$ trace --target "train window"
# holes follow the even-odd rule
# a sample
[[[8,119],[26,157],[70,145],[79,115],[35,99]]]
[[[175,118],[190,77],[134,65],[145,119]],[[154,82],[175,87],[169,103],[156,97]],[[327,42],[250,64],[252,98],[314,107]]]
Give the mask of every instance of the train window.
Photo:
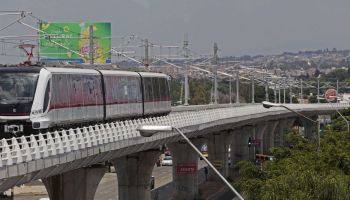
[[[84,92],[83,86],[83,82],[84,76],[82,75],[70,75],[70,85],[69,83],[70,89],[70,104],[73,105],[84,105],[84,95],[83,90]]]
[[[159,100],[162,101],[163,101],[164,95],[165,97],[164,92],[164,88],[163,84],[164,86],[163,79],[162,78],[158,78],[159,87],[158,85],[159,91]]]
[[[164,96],[165,98],[164,89],[164,85],[163,78],[158,78],[159,86],[158,85],[160,95],[159,98],[159,100],[163,101]]]
[[[48,107],[50,96],[50,86],[51,88],[50,80],[49,80],[47,85],[46,88],[45,95],[44,99],[43,112],[47,112],[46,111]]]
[[[152,81],[154,92],[154,101],[159,101],[160,97],[159,84],[160,86],[159,82],[159,78],[155,77],[151,79],[153,80]]]
[[[150,102],[153,101],[154,96],[152,85],[152,78],[150,77],[145,77],[144,80],[144,86],[145,90],[144,88],[145,93],[144,96],[145,96],[145,100],[146,102]]]
[[[128,87],[129,91],[129,102],[135,103],[138,102],[139,96],[138,97],[139,92],[138,85],[138,79],[134,77],[129,77]]]
[[[53,100],[52,104],[53,108],[55,108],[64,107],[68,102],[68,94],[67,79],[67,75],[61,74],[56,74],[58,75],[53,75],[52,80],[54,86],[52,94],[53,96]]]
[[[128,101],[128,94],[127,87],[128,81],[128,77],[120,77],[121,79],[120,87],[118,88],[120,88],[119,93],[120,91],[120,96],[122,97],[122,101],[123,103],[127,103]]]
[[[170,99],[170,94],[169,81],[166,79],[164,79],[165,83],[166,98],[167,101],[171,100]]]
[[[168,97],[169,95],[168,82],[166,78],[164,78],[163,81],[163,89],[164,87],[163,91],[164,95],[164,100],[167,101],[170,99]]]

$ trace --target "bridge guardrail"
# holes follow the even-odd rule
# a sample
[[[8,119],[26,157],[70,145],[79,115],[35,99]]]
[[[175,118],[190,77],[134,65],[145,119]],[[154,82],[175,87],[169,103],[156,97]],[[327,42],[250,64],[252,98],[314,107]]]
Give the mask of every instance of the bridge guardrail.
[[[44,158],[92,147],[106,144],[111,142],[122,141],[134,138],[141,137],[138,131],[136,130],[139,125],[170,125],[179,128],[211,122],[228,118],[251,115],[261,112],[268,112],[281,110],[288,112],[283,108],[274,108],[266,109],[259,105],[251,105],[253,106],[234,107],[230,107],[204,110],[176,112],[167,116],[121,121],[103,124],[97,124],[94,126],[58,131],[43,133],[36,135],[24,136],[16,138],[4,139],[0,139],[0,167],[10,166],[16,164]],[[330,105],[324,104],[287,104],[290,108],[301,111],[317,109],[333,109]],[[349,107],[349,104],[331,104],[335,107],[341,109]]]

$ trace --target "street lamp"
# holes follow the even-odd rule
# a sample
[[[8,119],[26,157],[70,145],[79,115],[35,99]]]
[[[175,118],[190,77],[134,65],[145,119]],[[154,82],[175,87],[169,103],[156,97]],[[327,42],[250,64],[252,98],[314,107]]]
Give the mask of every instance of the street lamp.
[[[318,138],[317,153],[318,158],[320,155],[320,134],[319,132],[320,128],[320,124],[318,120],[314,120],[304,115],[303,114],[296,111],[282,104],[278,104],[265,101],[262,102],[264,108],[278,107],[282,107],[308,120],[317,125],[317,136]]]
[[[185,136],[183,132],[178,129],[178,128],[170,126],[158,126],[146,125],[142,125],[137,128],[137,129],[143,137],[149,137],[153,135],[158,132],[163,132],[175,130],[182,136],[185,140],[195,151],[208,165],[220,178],[231,190],[239,199],[244,200],[243,198],[233,187],[220,173],[210,162],[207,158],[202,155],[202,154],[190,140]]]

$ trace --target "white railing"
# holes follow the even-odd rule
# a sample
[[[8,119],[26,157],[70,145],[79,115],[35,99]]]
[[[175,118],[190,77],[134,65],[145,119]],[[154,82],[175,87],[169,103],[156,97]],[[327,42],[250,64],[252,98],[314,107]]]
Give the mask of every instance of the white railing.
[[[142,119],[130,120],[116,122],[103,124],[99,124],[92,126],[66,130],[43,133],[36,135],[25,136],[9,139],[2,139],[0,142],[0,167],[10,166],[16,164],[49,157],[70,152],[106,144],[130,139],[131,138],[141,137],[138,131],[136,130],[139,125],[147,124],[148,125],[169,125],[180,128],[196,125],[204,124],[228,118],[248,116],[260,113],[267,113],[273,111],[282,111],[289,112],[282,108],[276,108],[266,109],[259,105],[251,105],[253,106],[221,108],[195,111],[189,111],[172,113],[167,116]],[[287,104],[290,108],[301,111],[324,110],[334,110],[329,104]],[[348,108],[349,104],[333,104],[333,107],[340,109]]]

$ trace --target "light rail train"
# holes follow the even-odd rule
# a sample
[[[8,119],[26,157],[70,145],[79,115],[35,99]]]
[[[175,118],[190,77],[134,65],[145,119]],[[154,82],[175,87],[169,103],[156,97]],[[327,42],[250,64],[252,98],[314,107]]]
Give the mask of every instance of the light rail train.
[[[169,85],[169,76],[158,73],[90,69],[72,68],[42,67],[38,66],[24,67],[15,67],[0,67],[0,137],[4,138],[35,133],[58,128],[68,128],[81,125],[93,124],[115,120],[164,115],[168,114],[171,110],[171,105]]]

